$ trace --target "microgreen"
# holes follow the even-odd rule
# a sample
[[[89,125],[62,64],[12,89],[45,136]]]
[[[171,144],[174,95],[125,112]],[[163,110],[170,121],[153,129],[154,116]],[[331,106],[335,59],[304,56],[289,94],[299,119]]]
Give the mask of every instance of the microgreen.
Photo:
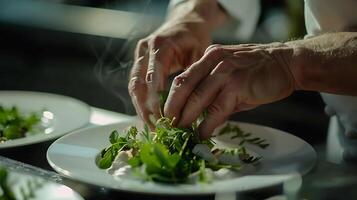
[[[4,142],[8,140],[15,139],[23,137],[25,137],[25,134],[31,131],[36,124],[39,123],[40,119],[37,114],[33,113],[28,116],[22,115],[21,115],[16,107],[7,108],[0,106],[0,142]]]

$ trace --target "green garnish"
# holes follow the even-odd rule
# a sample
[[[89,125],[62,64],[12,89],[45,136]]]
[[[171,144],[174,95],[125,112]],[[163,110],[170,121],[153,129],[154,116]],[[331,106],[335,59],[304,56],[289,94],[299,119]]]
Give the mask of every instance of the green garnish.
[[[21,115],[16,107],[7,108],[0,106],[0,142],[4,142],[8,140],[15,139],[23,137],[25,137],[26,133],[30,132],[33,128],[40,120],[40,119],[37,114],[30,114],[29,116]]]
[[[231,139],[240,138],[241,140],[240,145],[242,145],[247,142],[248,143],[258,146],[264,149],[269,146],[269,145],[265,139],[257,138],[259,137],[255,137],[251,138],[252,134],[253,133],[245,132],[242,130],[237,126],[232,125],[228,123],[227,125],[220,130],[219,135],[227,134],[230,133],[234,133],[234,134],[231,138]]]
[[[2,194],[0,194],[0,200],[16,200],[14,193],[11,188],[8,184],[8,173],[6,169],[2,167],[0,167],[0,188],[2,192]]]
[[[213,140],[200,140],[198,136],[198,126],[205,116],[205,111],[198,120],[192,124],[191,128],[179,128],[173,126],[173,120],[165,117],[158,119],[155,125],[155,129],[152,133],[146,124],[140,134],[136,127],[131,127],[121,134],[115,130],[110,134],[109,139],[111,146],[102,150],[98,164],[99,168],[106,169],[110,167],[120,152],[126,152],[129,157],[128,164],[132,167],[135,174],[147,180],[170,183],[178,183],[185,182],[191,174],[197,173],[200,182],[209,182],[210,178],[206,170],[208,168],[214,171],[224,168],[232,170],[241,170],[243,164],[253,164],[259,161],[260,157],[256,157],[249,154],[243,146],[246,142],[264,149],[269,145],[264,139],[256,138],[249,138],[252,134],[243,132],[238,126],[234,126],[229,124],[220,131],[220,134],[234,133],[231,139],[238,138],[242,139],[239,145],[236,149],[223,150],[215,148]],[[223,154],[230,155],[239,159],[242,162],[236,163],[226,163],[218,158]],[[160,92],[160,100],[162,108],[167,97],[168,92]],[[208,154],[208,157],[204,157]]]
[[[242,164],[229,164],[223,163],[218,160],[210,160],[208,161],[193,153],[193,150],[197,144],[203,144],[209,150],[213,157],[217,157],[221,154],[225,153],[231,155],[238,156],[241,161],[246,164],[256,163],[261,158],[253,156],[246,152],[245,146],[240,145],[237,149],[223,150],[215,148],[212,140],[207,140],[203,141],[199,139],[196,124],[190,128],[181,128],[173,127],[170,119],[163,117],[156,122],[156,128],[154,132],[150,132],[146,125],[143,131],[139,133],[136,127],[131,127],[121,134],[114,130],[110,135],[109,139],[111,146],[102,151],[98,165],[101,169],[108,169],[112,164],[119,152],[124,151],[128,152],[130,156],[128,163],[135,170],[145,179],[159,182],[176,183],[185,182],[192,173],[198,172],[199,180],[205,182],[209,181],[206,177],[206,167],[215,171],[224,168],[235,170],[241,170]],[[268,144],[259,142],[257,143],[251,143],[265,149]],[[232,130],[232,125],[227,125],[228,127],[223,128],[223,134],[228,133],[228,130]],[[251,140],[238,136],[243,140]],[[241,130],[237,126],[235,130]]]
[[[43,187],[45,182],[42,181],[38,179],[30,179],[26,180],[26,184],[21,184],[18,186],[16,185],[18,180],[16,181],[9,180],[9,173],[7,169],[1,166],[0,167],[0,200],[15,200],[19,199],[26,200],[33,199],[37,196],[35,196],[36,191]],[[16,187],[16,188],[19,187],[20,191],[12,190]],[[21,196],[21,198],[16,198],[16,196]]]

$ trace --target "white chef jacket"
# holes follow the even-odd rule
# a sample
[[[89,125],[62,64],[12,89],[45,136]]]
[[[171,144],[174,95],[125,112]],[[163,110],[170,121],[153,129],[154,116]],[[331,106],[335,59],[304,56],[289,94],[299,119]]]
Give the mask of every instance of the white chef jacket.
[[[357,160],[357,97],[321,93],[322,97],[332,118],[330,123],[328,136],[327,149],[327,158],[332,161],[339,162],[346,160]],[[357,30],[357,0],[305,0],[305,23],[307,31],[306,38],[329,32]],[[238,21],[239,25],[235,34],[241,39],[245,40],[249,38],[254,31],[260,12],[259,0],[219,0],[222,6],[226,9],[230,16]],[[171,0],[169,8],[179,3],[188,0]]]
[[[233,34],[239,41],[248,41],[254,32],[260,15],[260,0],[218,0],[223,7],[237,24],[237,28]],[[171,0],[168,9],[171,10],[174,6],[178,4],[190,0]],[[209,1],[211,0],[206,0]]]
[[[357,161],[357,97],[341,95],[337,95],[322,93],[321,95],[327,106],[328,113],[333,116],[331,119],[329,129],[327,145],[327,159],[338,163],[343,162]],[[357,0],[305,0],[305,21],[307,32],[306,38],[328,32],[357,30]]]

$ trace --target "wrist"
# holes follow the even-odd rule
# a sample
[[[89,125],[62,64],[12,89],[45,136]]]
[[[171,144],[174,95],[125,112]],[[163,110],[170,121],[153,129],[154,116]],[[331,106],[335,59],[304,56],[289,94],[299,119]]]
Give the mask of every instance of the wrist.
[[[213,30],[228,21],[228,16],[226,12],[222,8],[216,0],[182,0],[177,3],[171,7],[168,14],[167,21],[178,21],[182,23],[189,22],[187,23],[194,22],[199,23],[203,23],[209,30]]]
[[[305,47],[304,45],[299,43],[299,41],[293,41],[285,43],[287,46],[291,47],[293,51],[289,68],[294,78],[295,82],[295,90],[311,90],[313,89],[313,85],[316,80],[316,78],[320,73],[316,65],[318,59],[316,53],[315,55],[314,51],[309,48]]]

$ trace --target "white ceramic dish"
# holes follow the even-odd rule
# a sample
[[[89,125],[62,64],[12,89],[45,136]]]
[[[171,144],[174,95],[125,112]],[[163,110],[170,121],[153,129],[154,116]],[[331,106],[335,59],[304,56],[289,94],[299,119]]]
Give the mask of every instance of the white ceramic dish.
[[[11,190],[14,194],[17,200],[25,200],[24,195],[32,198],[27,199],[36,200],[42,200],[44,199],[49,200],[84,200],[80,195],[68,187],[64,185],[59,184],[47,181],[39,177],[34,176],[26,174],[22,174],[15,172],[8,171],[7,185],[9,186]]]
[[[34,112],[44,114],[48,122],[46,127],[38,133],[22,138],[7,141],[3,143],[0,143],[0,149],[21,146],[45,141],[55,139],[69,132],[80,128],[89,123],[90,113],[90,107],[86,104],[76,99],[70,97],[54,94],[24,91],[0,91],[0,105],[7,107],[16,106],[21,113],[30,113]],[[45,109],[47,112],[43,112]]]
[[[255,136],[266,138],[270,146],[264,150],[252,147],[248,147],[263,157],[259,165],[254,171],[228,179],[221,180],[206,184],[197,183],[193,184],[178,184],[174,185],[140,181],[126,178],[118,179],[110,175],[104,170],[98,168],[95,161],[97,156],[101,150],[109,145],[108,137],[112,130],[116,129],[120,131],[131,125],[135,125],[140,126],[140,122],[132,121],[104,126],[89,128],[80,130],[67,135],[54,142],[49,148],[47,154],[47,158],[51,166],[58,172],[70,178],[96,185],[118,190],[122,190],[134,192],[158,194],[211,194],[219,192],[245,191],[279,184],[297,174],[305,174],[314,166],[316,159],[316,154],[313,148],[306,142],[288,133],[271,128],[253,124],[232,122],[230,123],[237,123],[243,130],[251,132]],[[229,147],[237,145],[240,140],[232,140],[228,134],[214,138],[218,145]]]

